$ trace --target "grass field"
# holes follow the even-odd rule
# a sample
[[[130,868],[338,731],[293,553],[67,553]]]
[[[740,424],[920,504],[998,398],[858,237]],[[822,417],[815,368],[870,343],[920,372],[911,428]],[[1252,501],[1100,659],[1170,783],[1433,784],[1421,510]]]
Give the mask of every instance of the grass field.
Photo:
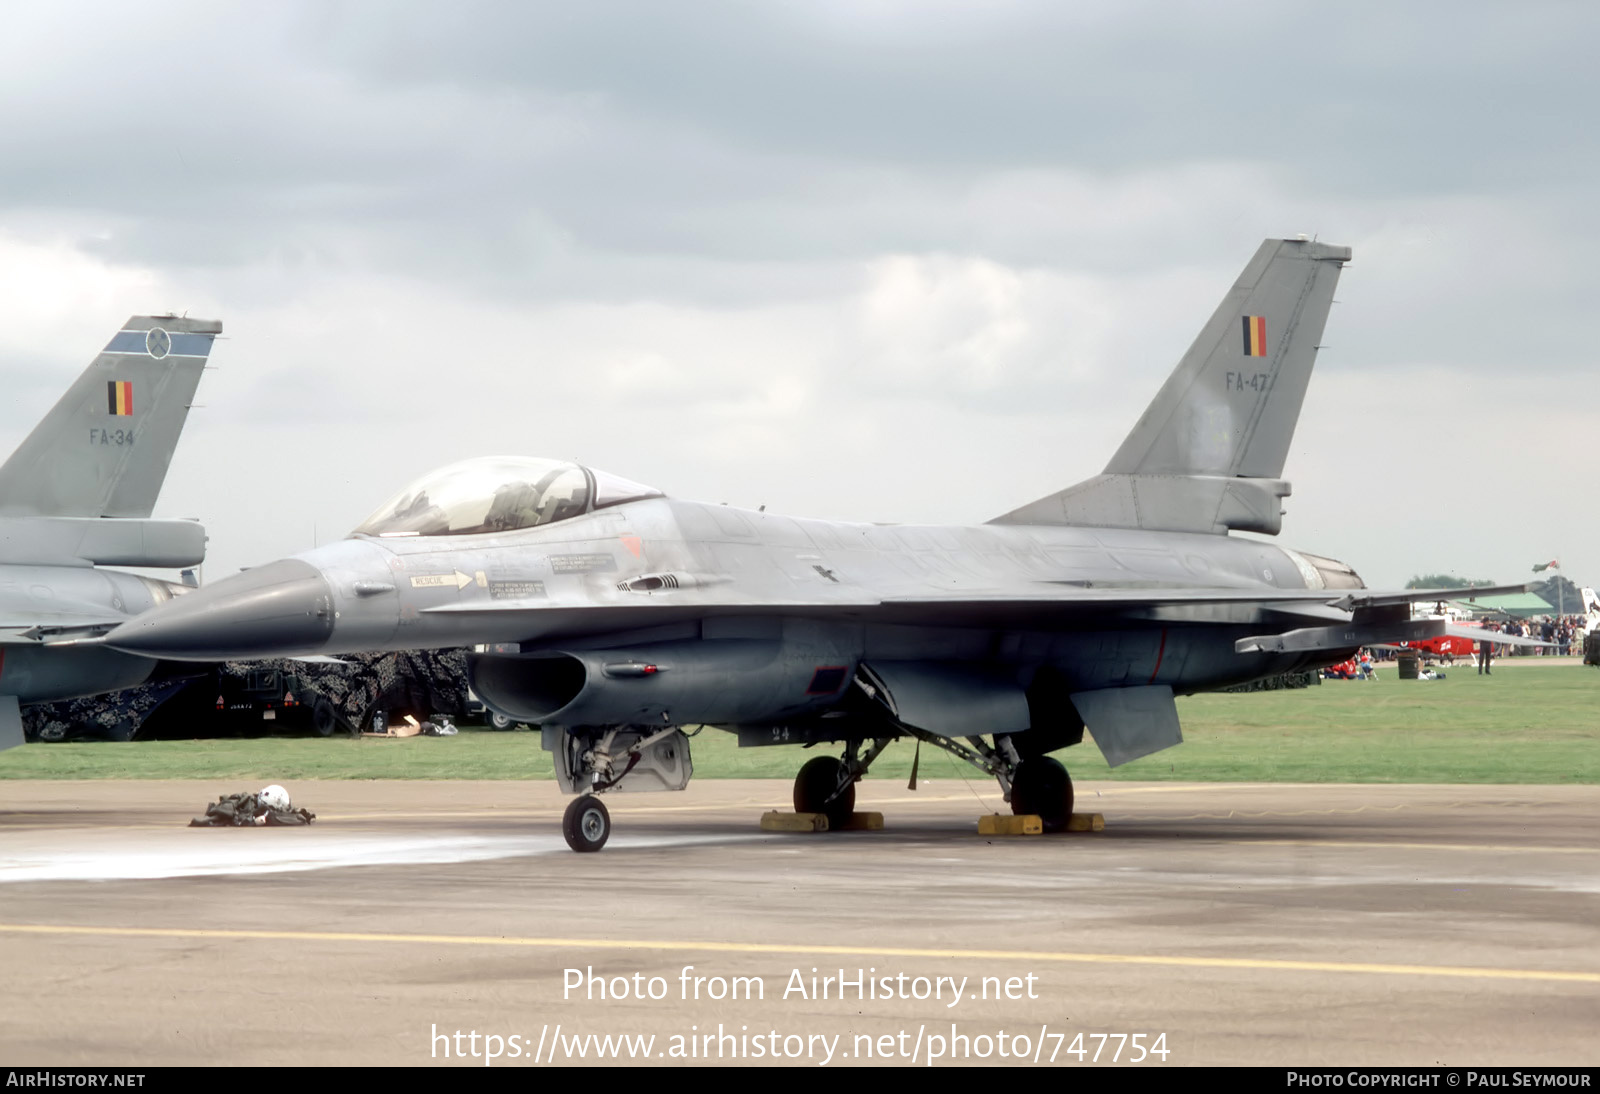
[[[1398,682],[1391,664],[1377,683],[1331,682],[1304,690],[1189,697],[1178,701],[1186,739],[1183,745],[1110,771],[1091,742],[1058,754],[1078,779],[1337,782],[1600,783],[1600,672],[1574,663],[1546,664],[1510,660],[1498,663],[1492,677],[1478,677],[1469,666],[1450,670],[1445,681]],[[133,778],[233,778],[270,781],[316,778],[516,779],[550,777],[552,766],[535,733],[465,729],[454,738],[369,739],[284,737],[241,740],[32,744],[0,753],[0,779]],[[791,777],[807,756],[796,748],[738,749],[732,735],[708,729],[693,740],[697,777]],[[906,778],[914,746],[902,741],[892,746],[871,770],[874,778]],[[938,751],[924,748],[920,772],[927,778],[982,777]]]

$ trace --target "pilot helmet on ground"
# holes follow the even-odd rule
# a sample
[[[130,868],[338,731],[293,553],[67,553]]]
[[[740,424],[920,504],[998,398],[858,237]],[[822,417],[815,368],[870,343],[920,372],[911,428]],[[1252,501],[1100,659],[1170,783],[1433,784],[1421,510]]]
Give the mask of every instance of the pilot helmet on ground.
[[[286,789],[280,785],[274,784],[261,789],[257,795],[257,800],[261,805],[274,810],[285,811],[290,810],[290,798]]]

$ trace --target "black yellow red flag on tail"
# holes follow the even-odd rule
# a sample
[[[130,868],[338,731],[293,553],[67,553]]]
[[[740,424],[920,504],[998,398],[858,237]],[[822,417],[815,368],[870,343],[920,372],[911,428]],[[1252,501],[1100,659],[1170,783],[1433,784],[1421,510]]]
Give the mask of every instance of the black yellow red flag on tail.
[[[1244,355],[1258,357],[1266,356],[1266,320],[1264,316],[1251,316],[1247,315],[1242,317]]]
[[[129,416],[133,413],[132,385],[130,381],[108,381],[108,412],[114,416]]]

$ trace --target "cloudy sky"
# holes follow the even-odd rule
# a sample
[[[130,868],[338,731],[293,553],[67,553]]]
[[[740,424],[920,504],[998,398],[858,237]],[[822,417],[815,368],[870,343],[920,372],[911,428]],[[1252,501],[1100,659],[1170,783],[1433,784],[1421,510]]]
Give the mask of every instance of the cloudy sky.
[[[576,458],[681,496],[839,519],[977,523],[1099,471],[1262,237],[1307,233],[1353,247],[1291,454],[1284,544],[1348,560],[1375,586],[1434,570],[1512,582],[1552,557],[1579,583],[1600,583],[1600,519],[1591,500],[1600,394],[1589,260],[1597,239],[1597,6],[1575,3],[1207,3],[903,0],[365,4],[11,3],[0,45],[0,380],[0,435],[20,439],[128,314],[174,310],[226,322],[157,512],[205,519],[212,535],[208,579],[339,537],[416,473],[464,457],[513,452]]]

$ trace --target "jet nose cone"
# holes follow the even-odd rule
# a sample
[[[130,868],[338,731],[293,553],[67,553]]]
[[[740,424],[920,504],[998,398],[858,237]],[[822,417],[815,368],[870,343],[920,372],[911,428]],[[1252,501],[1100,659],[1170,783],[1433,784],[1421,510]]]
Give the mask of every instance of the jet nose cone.
[[[310,654],[325,646],[333,630],[332,590],[319,569],[303,560],[287,559],[261,566],[175,599],[115,628],[106,637],[105,644],[127,652],[184,660],[216,660]]]

